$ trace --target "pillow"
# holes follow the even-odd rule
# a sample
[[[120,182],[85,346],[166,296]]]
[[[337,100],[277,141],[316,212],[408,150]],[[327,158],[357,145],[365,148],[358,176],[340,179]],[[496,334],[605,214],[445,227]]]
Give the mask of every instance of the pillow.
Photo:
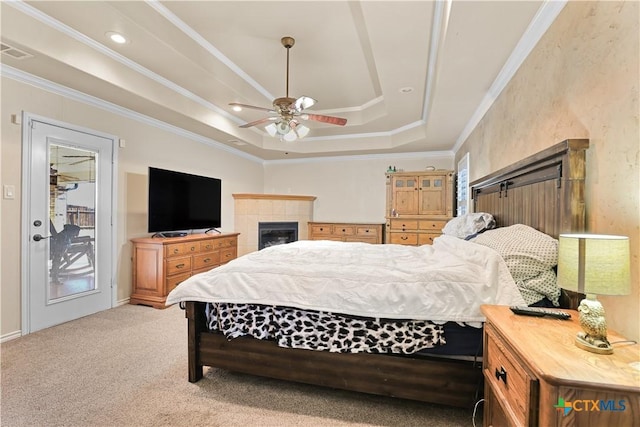
[[[517,224],[510,226],[489,230],[475,237],[471,241],[492,248],[502,256],[514,280],[520,289],[524,299],[529,304],[535,303],[546,296],[557,306],[560,290],[557,285],[556,276],[553,270],[557,263],[558,253],[558,241],[554,238],[524,224]]]
[[[457,237],[462,239],[466,239],[479,233],[495,227],[495,221],[492,215],[488,213],[469,213],[454,218],[449,221],[442,230],[443,234]]]

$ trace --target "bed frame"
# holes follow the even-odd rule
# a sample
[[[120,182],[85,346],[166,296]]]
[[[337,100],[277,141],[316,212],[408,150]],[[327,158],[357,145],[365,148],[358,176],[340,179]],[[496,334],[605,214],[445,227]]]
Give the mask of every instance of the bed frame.
[[[203,377],[203,367],[208,366],[261,376],[355,391],[469,408],[479,399],[483,389],[481,363],[428,356],[399,356],[395,355],[334,353],[278,347],[274,342],[244,337],[228,340],[222,334],[207,331],[204,311],[205,303],[186,301],[185,306],[188,323],[188,344],[189,382],[196,382]],[[522,222],[555,237],[562,232],[583,231],[585,227],[584,185],[585,175],[585,151],[588,147],[588,139],[567,140],[471,183],[475,212],[491,212],[500,227]],[[577,307],[576,297],[563,299],[563,308]]]

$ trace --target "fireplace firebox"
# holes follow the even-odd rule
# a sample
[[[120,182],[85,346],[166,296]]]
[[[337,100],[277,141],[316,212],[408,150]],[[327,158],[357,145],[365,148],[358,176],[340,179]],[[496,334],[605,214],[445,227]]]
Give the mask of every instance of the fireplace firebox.
[[[284,244],[296,241],[298,240],[298,222],[258,222],[258,249],[260,250],[270,246]]]

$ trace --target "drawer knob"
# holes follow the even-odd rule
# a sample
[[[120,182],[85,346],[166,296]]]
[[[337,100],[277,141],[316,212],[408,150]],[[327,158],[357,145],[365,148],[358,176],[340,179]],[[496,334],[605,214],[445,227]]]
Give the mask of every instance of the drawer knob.
[[[401,236],[401,240],[407,240],[408,238],[408,236]]]
[[[176,268],[180,269],[185,267],[185,264],[183,263],[179,264],[178,265],[177,263]]]
[[[202,261],[205,263],[209,263],[211,260],[211,258],[206,258]]]
[[[179,252],[179,248],[178,250],[177,248],[173,250],[173,253],[176,254]]]
[[[495,374],[496,378],[498,381],[501,380],[506,384],[507,384],[507,373],[505,369],[501,366],[499,371],[496,367]]]

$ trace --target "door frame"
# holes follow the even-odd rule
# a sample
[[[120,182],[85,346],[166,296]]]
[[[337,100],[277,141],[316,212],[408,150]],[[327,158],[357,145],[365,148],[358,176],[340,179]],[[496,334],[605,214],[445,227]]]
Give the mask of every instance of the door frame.
[[[31,241],[30,228],[31,215],[29,199],[27,195],[31,193],[32,185],[31,178],[31,162],[32,148],[29,139],[29,126],[32,121],[42,122],[52,126],[62,127],[73,131],[85,133],[101,137],[111,141],[112,148],[111,169],[112,182],[110,190],[111,194],[110,201],[110,223],[111,231],[109,235],[111,249],[110,253],[109,274],[109,285],[111,289],[111,309],[117,305],[117,283],[116,279],[117,265],[117,226],[116,222],[117,202],[117,144],[119,140],[116,136],[31,113],[22,110],[22,133],[21,137],[22,153],[22,172],[21,207],[22,211],[21,230],[21,336],[31,333],[30,310],[30,264],[29,245]]]

